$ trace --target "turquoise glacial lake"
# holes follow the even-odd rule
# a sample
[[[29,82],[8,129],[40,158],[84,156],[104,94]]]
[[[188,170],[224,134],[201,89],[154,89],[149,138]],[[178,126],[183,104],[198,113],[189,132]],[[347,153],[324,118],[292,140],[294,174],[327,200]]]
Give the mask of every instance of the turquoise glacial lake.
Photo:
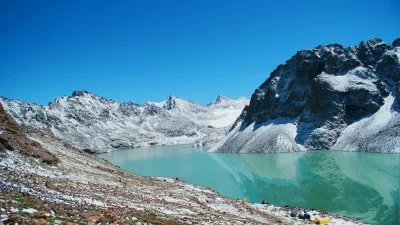
[[[145,176],[156,176],[176,178],[217,190],[220,194],[228,197],[241,199],[246,197],[249,202],[261,203],[262,200],[268,200],[269,204],[282,206],[286,205],[325,210],[334,213],[355,217],[374,224],[400,224],[400,196],[399,192],[400,180],[400,154],[386,154],[331,151],[316,151],[292,153],[254,154],[207,153],[205,149],[192,147],[187,145],[177,145],[173,146],[158,146],[115,151],[96,155],[98,157],[104,158],[130,172]]]

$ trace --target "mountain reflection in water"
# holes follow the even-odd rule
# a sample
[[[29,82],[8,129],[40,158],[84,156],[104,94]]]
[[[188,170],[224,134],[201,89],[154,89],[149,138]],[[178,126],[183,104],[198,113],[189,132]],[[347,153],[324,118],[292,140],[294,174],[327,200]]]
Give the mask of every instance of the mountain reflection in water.
[[[241,198],[246,197],[248,201],[260,203],[263,199],[274,205],[287,205],[311,208],[316,208],[334,213],[360,218],[365,221],[375,224],[399,224],[399,212],[400,154],[384,154],[329,151],[319,151],[267,154],[247,154],[207,153],[204,149],[191,147],[187,145],[176,145],[174,146],[160,146],[117,151],[96,155],[108,160],[126,170],[140,175],[153,176],[178,177],[183,180],[218,190],[220,194],[233,198]]]

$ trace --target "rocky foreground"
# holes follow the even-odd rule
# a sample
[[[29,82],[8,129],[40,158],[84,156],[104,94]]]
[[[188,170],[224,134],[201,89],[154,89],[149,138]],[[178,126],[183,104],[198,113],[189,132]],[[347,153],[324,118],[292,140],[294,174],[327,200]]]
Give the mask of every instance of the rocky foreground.
[[[17,125],[7,113],[0,106],[0,202],[1,224],[152,224],[312,224],[315,218],[327,216],[332,217],[332,224],[367,224],[359,220],[316,210],[308,210],[311,216],[311,220],[302,220],[288,216],[293,211],[297,212],[304,209],[288,207],[280,207],[263,204],[244,203],[240,200],[232,199],[221,196],[215,191],[207,188],[191,184],[178,179],[150,177],[144,177],[129,173],[106,161],[87,154],[63,140],[56,138],[51,132],[26,127],[22,128]]]

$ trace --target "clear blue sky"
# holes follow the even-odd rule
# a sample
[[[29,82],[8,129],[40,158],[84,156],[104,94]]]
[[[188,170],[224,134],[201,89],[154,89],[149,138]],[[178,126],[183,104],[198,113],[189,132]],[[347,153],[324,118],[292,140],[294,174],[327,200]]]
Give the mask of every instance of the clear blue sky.
[[[0,96],[42,104],[46,104],[61,95],[70,95],[75,90],[86,90],[110,99],[140,103],[148,101],[161,101],[170,94],[202,104],[212,101],[220,94],[233,98],[244,96],[249,97],[279,64],[283,63],[299,50],[311,48],[321,44],[339,43],[345,46],[355,45],[372,37],[379,37],[389,43],[400,36],[400,0],[356,1],[347,0],[331,1],[248,1],[192,0],[176,1],[172,0],[114,1],[36,1],[2,0],[0,6]]]

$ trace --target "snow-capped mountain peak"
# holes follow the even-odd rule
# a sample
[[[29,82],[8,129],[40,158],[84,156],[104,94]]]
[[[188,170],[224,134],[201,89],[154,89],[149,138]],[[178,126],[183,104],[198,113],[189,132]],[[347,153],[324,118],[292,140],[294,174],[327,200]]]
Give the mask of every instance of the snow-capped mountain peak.
[[[83,90],[79,91],[75,91],[72,93],[72,97],[82,96],[89,95],[93,95],[93,94],[87,91]]]
[[[197,112],[198,111],[203,111],[201,106],[193,102],[170,95],[164,100],[160,102],[147,102],[146,104],[150,105],[154,105],[158,107],[163,108],[167,110],[172,110],[178,112],[182,112],[193,111]]]
[[[219,95],[216,100],[215,100],[207,105],[205,106],[208,108],[220,108],[218,109],[225,108],[230,108],[232,109],[237,108],[241,108],[243,109],[249,102],[249,100],[247,98],[243,97],[238,98],[237,100],[233,100],[225,96],[221,95]]]
[[[216,100],[215,100],[206,106],[209,107],[220,108],[224,108],[232,106],[236,104],[234,101],[234,100],[228,98],[222,95],[219,95]]]
[[[232,102],[232,99],[230,99],[220,94],[216,100],[215,99],[214,103],[219,104],[223,104],[228,102]]]
[[[177,99],[177,97],[170,95],[165,101],[165,105],[164,103],[163,108],[167,109],[168,110],[169,110],[175,107]]]

